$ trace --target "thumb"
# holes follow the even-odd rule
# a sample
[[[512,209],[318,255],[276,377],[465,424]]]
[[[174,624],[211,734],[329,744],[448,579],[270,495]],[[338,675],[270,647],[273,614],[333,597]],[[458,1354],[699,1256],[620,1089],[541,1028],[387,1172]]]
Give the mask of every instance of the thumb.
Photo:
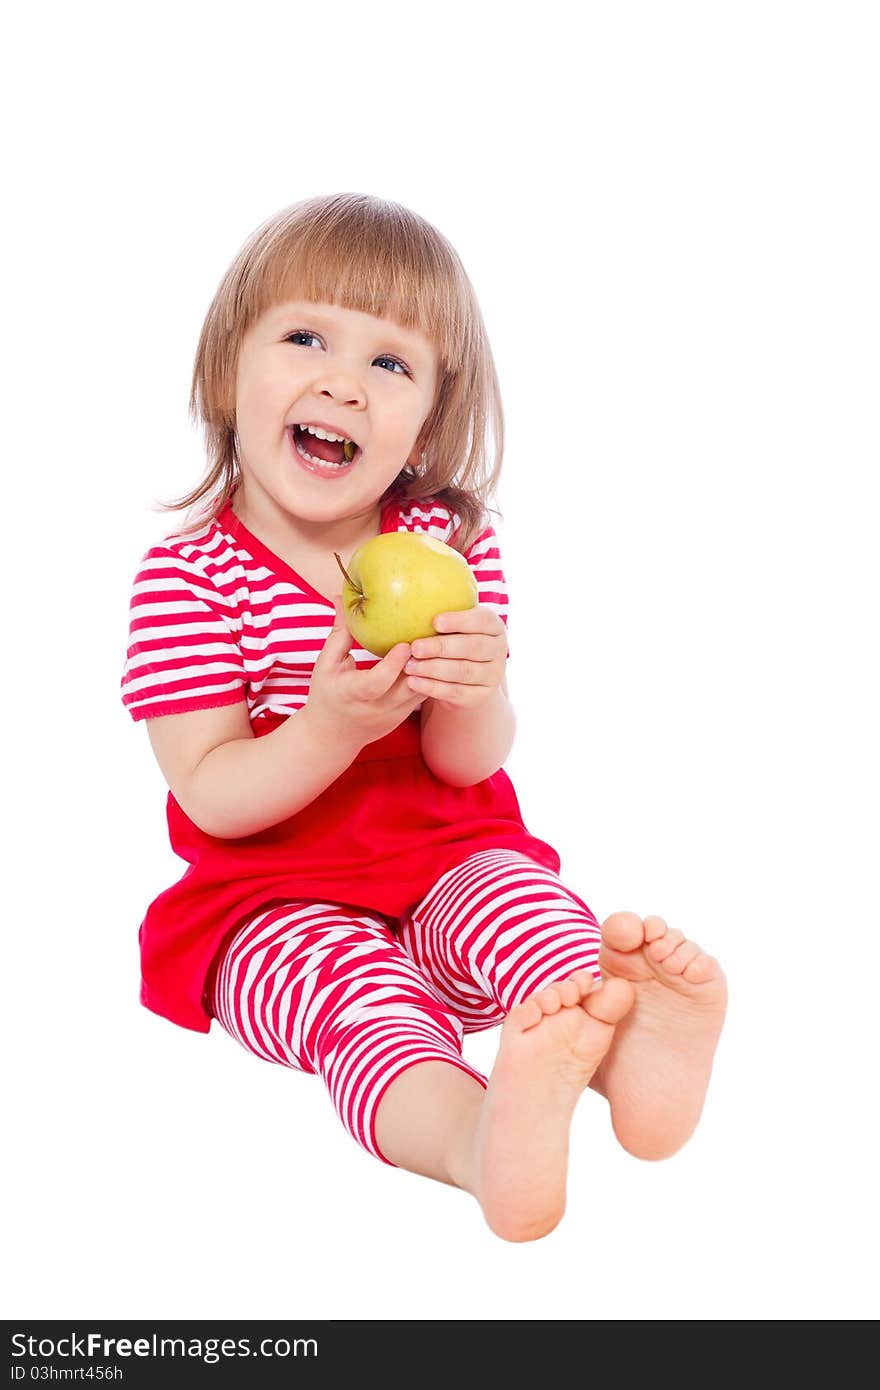
[[[338,661],[345,657],[350,650],[354,639],[347,626],[342,594],[334,595],[334,624],[326,640],[324,648],[331,658]]]

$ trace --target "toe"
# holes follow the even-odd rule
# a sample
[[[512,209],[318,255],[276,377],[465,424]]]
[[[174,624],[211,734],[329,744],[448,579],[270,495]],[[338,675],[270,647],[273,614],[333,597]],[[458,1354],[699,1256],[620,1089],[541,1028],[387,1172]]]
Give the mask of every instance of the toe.
[[[583,969],[573,972],[571,978],[577,986],[579,999],[583,999],[591,990],[595,988],[598,982],[592,972],[588,969]]]
[[[544,1015],[534,995],[525,1001],[510,1008],[505,1024],[515,1031],[524,1032],[536,1026]]]
[[[616,950],[626,952],[635,950],[644,944],[644,926],[642,920],[637,914],[629,912],[619,912],[609,916],[602,925],[602,935],[604,943]]]
[[[685,941],[684,933],[676,930],[666,932],[664,936],[651,942],[646,951],[655,962],[662,963],[678,947]]]
[[[667,930],[667,923],[663,918],[656,915],[652,915],[644,918],[644,938],[646,942],[650,942],[662,937]]]
[[[563,1004],[557,985],[553,985],[544,988],[532,996],[541,1010],[543,1014],[551,1015],[557,1013],[562,1008]]]
[[[690,963],[701,953],[700,948],[696,943],[685,940],[667,956],[663,960],[662,964],[665,971],[672,974],[681,974]]]
[[[576,982],[572,977],[556,983],[554,987],[559,994],[562,1004],[567,1007],[573,1006],[579,1002],[582,995],[582,991]]]
[[[708,981],[715,975],[721,975],[720,968],[716,959],[699,950],[693,960],[688,963],[683,972],[683,977],[691,983],[699,984]]]
[[[606,1023],[617,1024],[631,1008],[635,999],[635,992],[632,984],[620,978],[612,977],[603,982],[601,988],[595,988],[583,1002],[582,1007],[593,1017]]]

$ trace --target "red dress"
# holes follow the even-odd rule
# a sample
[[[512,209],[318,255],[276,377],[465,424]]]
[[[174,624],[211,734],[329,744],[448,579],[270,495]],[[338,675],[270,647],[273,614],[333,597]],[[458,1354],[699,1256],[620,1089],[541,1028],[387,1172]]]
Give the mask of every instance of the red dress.
[[[417,903],[444,873],[483,848],[517,849],[557,873],[561,864],[555,849],[526,830],[512,783],[503,769],[471,788],[452,787],[433,775],[421,754],[418,710],[390,734],[364,747],[349,767],[310,804],[285,821],[245,838],[221,839],[207,835],[191,821],[170,792],[166,803],[171,848],[190,865],[181,879],[151,903],[139,931],[143,1005],[184,1027],[208,1032],[213,978],[225,945],[248,918],[279,902],[307,899],[373,910],[393,920]],[[243,590],[235,565],[250,562],[251,586],[246,607],[253,618],[255,593],[271,558],[270,580],[277,581],[283,570],[312,605],[301,622],[313,622],[314,599],[330,610],[322,616],[328,632],[333,620],[332,605],[263,546],[227,508],[214,525],[210,545],[186,548],[186,538],[170,538],[144,556],[132,605],[132,638],[123,686],[129,704],[138,690],[142,700],[133,717],[231,703],[243,698],[236,658],[230,652],[223,671],[223,628],[248,652],[234,612]],[[494,532],[488,527],[467,555],[477,575],[481,602],[490,601],[501,611],[507,606]],[[220,596],[214,612],[204,614],[204,632],[213,640],[197,648],[192,630],[196,605],[211,609],[200,585],[210,583]],[[251,722],[256,737],[273,732],[291,713],[265,707]],[[178,594],[181,583],[186,585],[189,605],[149,602],[150,614],[143,615],[137,595]],[[154,608],[190,619],[159,638]],[[385,511],[382,530],[402,529],[403,510]],[[205,688],[219,666],[229,688]],[[314,648],[314,636],[304,636],[299,649],[308,649],[305,671]],[[201,668],[184,664],[197,650],[205,653]],[[229,542],[235,542],[234,562],[222,569]],[[296,704],[292,686],[281,697],[281,703]],[[288,649],[283,671],[293,670]],[[431,529],[444,538],[433,515]],[[291,650],[297,647],[295,635],[286,639]],[[212,554],[214,570],[202,557]]]

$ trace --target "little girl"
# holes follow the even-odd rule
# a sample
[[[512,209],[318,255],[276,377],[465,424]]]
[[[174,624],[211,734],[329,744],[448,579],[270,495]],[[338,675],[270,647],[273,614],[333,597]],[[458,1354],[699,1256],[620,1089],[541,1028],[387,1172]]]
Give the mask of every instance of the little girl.
[[[122,697],[133,719],[143,720],[170,791],[166,805],[171,845],[190,867],[150,905],[140,929],[143,1004],[181,1026],[207,1033],[212,1017],[256,1057],[321,1076],[348,1133],[377,1158],[471,1192],[494,1233],[513,1242],[538,1238],[555,1227],[564,1211],[570,1120],[586,1085],[607,1098],[616,1137],[635,1156],[660,1159],[681,1147],[698,1123],[725,1007],[725,982],[718,964],[659,917],[617,912],[602,925],[559,875],[559,855],[527,830],[504,765],[516,724],[507,691],[507,594],[496,535],[486,515],[502,459],[503,417],[494,363],[472,286],[454,249],[432,225],[400,205],[368,196],[336,195],[302,201],[265,222],[240,249],[210,305],[197,350],[190,408],[206,429],[210,468],[201,485],[166,511],[202,504],[198,521],[147,550],[135,579]],[[355,643],[345,624],[339,567],[370,537],[399,529],[438,538],[462,552],[477,579],[479,602],[471,611],[437,614],[436,636],[395,647],[380,661]],[[497,1060],[488,1080],[462,1057],[463,1034],[502,1024]]]

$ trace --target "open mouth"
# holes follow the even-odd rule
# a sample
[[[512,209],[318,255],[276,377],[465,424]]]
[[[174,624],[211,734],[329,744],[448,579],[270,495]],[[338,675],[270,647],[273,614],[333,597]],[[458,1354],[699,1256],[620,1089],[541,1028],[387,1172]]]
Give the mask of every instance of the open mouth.
[[[357,462],[362,451],[355,442],[347,439],[328,439],[318,437],[299,424],[289,427],[288,432],[297,457],[309,470],[332,475],[342,474],[351,470]]]

